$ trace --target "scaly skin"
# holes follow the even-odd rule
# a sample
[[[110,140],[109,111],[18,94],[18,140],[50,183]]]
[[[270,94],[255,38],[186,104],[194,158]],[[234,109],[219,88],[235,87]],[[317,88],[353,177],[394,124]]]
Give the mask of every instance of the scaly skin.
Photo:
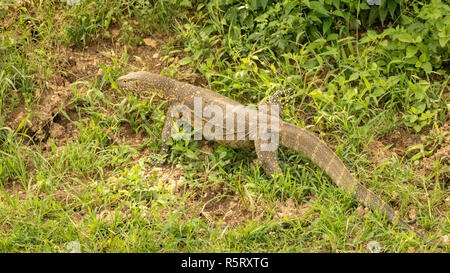
[[[355,179],[343,163],[327,145],[314,135],[302,128],[285,122],[279,119],[279,144],[299,152],[311,160],[326,172],[333,182],[340,188],[371,209],[380,211],[390,221],[410,230],[415,231],[412,227],[398,217],[391,207]],[[149,97],[155,94],[161,98],[169,101],[169,112],[175,105],[185,105],[190,109],[194,109],[194,97],[201,97],[203,104],[203,109],[209,105],[218,105],[224,112],[223,120],[230,115],[243,115],[248,112],[245,121],[248,122],[248,116],[258,115],[257,110],[247,108],[241,104],[231,99],[210,90],[174,80],[163,76],[141,71],[128,74],[119,78],[116,82],[121,90],[143,97]],[[239,140],[231,140],[213,139],[216,141],[234,147],[255,147],[257,154],[258,162],[269,176],[275,173],[283,174],[278,164],[277,151],[261,151],[261,144],[265,142],[257,137],[251,139],[251,133],[245,130],[245,139]],[[173,120],[168,113],[162,133],[163,142],[161,153],[167,153],[167,147],[166,143],[169,138]],[[269,104],[277,104],[279,93],[269,99]],[[224,135],[232,134],[236,136],[237,132],[225,131]],[[225,110],[227,106],[235,109],[230,113]],[[209,120],[203,118],[203,125]],[[419,233],[415,232],[417,236],[421,237]],[[194,117],[193,111],[191,111],[192,117]]]

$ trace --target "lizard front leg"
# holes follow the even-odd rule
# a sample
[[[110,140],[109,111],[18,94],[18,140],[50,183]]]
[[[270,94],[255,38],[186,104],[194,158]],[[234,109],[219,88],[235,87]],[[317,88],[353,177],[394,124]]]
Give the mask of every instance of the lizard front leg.
[[[287,89],[281,90],[277,90],[273,95],[268,98],[268,103],[271,105],[276,105],[278,106],[280,111],[278,112],[282,113],[284,104],[283,105],[280,101],[280,97],[286,95],[296,89],[292,88],[289,88]]]
[[[159,154],[161,156],[165,156],[168,152],[168,147],[167,143],[170,138],[171,138],[172,132],[172,128],[174,120],[174,119],[175,118],[170,115],[172,107],[169,107],[169,109],[166,114],[166,118],[161,133],[161,142],[162,140],[161,148]]]
[[[173,103],[169,103],[169,106],[166,112],[166,116],[164,124],[161,133],[161,147],[159,153],[158,152],[159,158],[155,160],[154,164],[158,164],[160,165],[164,163],[165,163],[166,157],[167,153],[168,155],[169,148],[167,144],[172,135],[172,129],[174,125],[176,116],[173,115],[174,111],[178,105]]]
[[[261,138],[257,138],[255,141],[255,148],[257,156],[257,161],[259,165],[261,165],[267,175],[272,177],[277,175],[278,174],[283,174],[281,169],[278,163],[278,147],[273,150],[266,150],[264,149],[264,145],[268,145],[270,141],[266,140],[262,140]]]

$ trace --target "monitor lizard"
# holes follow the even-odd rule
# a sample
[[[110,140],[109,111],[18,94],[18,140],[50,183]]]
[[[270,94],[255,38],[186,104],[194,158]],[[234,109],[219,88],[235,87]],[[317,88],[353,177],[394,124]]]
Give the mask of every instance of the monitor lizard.
[[[237,116],[245,116],[245,121],[249,123],[249,118],[261,115],[257,110],[245,106],[227,97],[213,91],[159,75],[143,71],[129,73],[116,79],[117,86],[126,93],[130,93],[143,97],[149,97],[155,95],[164,100],[168,101],[168,109],[165,122],[162,131],[162,140],[161,155],[167,154],[168,150],[167,142],[171,136],[171,129],[176,117],[170,115],[172,110],[181,105],[187,106],[191,111],[192,116],[195,120],[195,98],[202,100],[202,111],[209,105],[214,105],[224,111],[223,120]],[[283,121],[279,118],[277,128],[273,128],[272,133],[279,135],[279,144],[301,153],[325,171],[335,184],[370,209],[379,211],[391,222],[414,232],[418,237],[422,238],[421,234],[415,231],[410,225],[400,218],[394,210],[385,202],[362,184],[357,181],[339,158],[326,144],[313,134],[300,127]],[[236,131],[233,126],[234,131],[227,130],[226,126],[222,126],[224,130],[222,137],[216,135],[208,137],[235,148],[244,147],[254,147],[257,157],[257,161],[262,167],[267,175],[271,176],[277,173],[283,175],[278,163],[278,153],[277,149],[270,150],[261,148],[264,144],[268,144],[268,138],[259,137],[256,132],[250,132],[249,127],[244,127],[244,139],[237,139],[236,135],[243,132]],[[259,107],[266,105],[276,105],[282,107],[279,98],[283,91],[278,91],[266,101],[260,102]],[[202,116],[202,125],[211,120]],[[236,137],[230,139],[225,136],[231,136]],[[227,112],[226,107],[232,110]],[[265,114],[270,115],[268,110]]]

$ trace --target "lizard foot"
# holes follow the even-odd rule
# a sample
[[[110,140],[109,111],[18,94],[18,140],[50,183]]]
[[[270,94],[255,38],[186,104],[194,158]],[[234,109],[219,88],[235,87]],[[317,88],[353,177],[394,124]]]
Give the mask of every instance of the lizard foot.
[[[156,155],[152,155],[151,158],[149,158],[148,162],[149,166],[154,167],[160,167],[166,164],[167,162],[167,154],[158,154]]]
[[[289,89],[280,90],[276,91],[273,95],[269,97],[269,102],[272,103],[280,103],[280,97],[284,96],[289,93],[295,90],[295,88],[287,88]],[[282,106],[285,104],[283,103],[281,106]]]

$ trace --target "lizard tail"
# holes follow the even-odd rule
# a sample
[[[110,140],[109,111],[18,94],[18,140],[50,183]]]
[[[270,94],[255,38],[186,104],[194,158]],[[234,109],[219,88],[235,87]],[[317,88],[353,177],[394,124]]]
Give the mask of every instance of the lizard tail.
[[[317,165],[325,171],[331,179],[337,186],[353,196],[367,207],[373,210],[377,210],[383,214],[391,222],[413,231],[420,237],[423,237],[416,232],[411,226],[399,218],[391,207],[371,191],[357,181],[349,171],[337,155],[323,142],[313,134],[302,128],[286,122],[282,122],[280,133],[280,144],[284,146],[295,150],[301,153],[313,161]]]

